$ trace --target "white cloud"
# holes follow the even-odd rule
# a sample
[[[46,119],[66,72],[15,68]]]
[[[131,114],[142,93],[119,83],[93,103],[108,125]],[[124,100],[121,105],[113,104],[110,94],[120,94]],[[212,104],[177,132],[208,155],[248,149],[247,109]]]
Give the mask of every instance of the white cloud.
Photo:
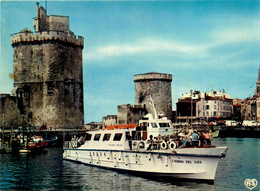
[[[91,50],[85,50],[83,59],[85,63],[90,63],[93,61],[101,61],[122,56],[158,55],[159,56],[173,57],[176,56],[181,57],[185,59],[220,59],[219,55],[214,52],[214,54],[210,51],[216,48],[220,49],[226,46],[231,45],[238,45],[241,43],[250,42],[254,43],[260,41],[260,25],[259,21],[251,21],[251,24],[244,24],[245,22],[250,23],[246,18],[242,22],[241,26],[230,26],[229,28],[219,29],[208,33],[208,36],[206,36],[197,44],[180,39],[173,39],[169,40],[165,38],[161,37],[140,37],[134,41],[130,42],[112,43],[96,47]],[[225,55],[221,54],[221,60],[229,59],[243,52],[243,46],[240,48],[231,50]],[[249,26],[251,27],[244,27]]]
[[[162,39],[156,38],[145,38],[142,40],[137,40],[137,41],[133,43],[111,44],[104,46],[99,47],[89,52],[85,52],[84,56],[84,60],[88,61],[99,60],[103,60],[104,58],[120,56],[124,56],[134,54],[160,54],[167,53],[168,55],[172,55],[181,54],[193,56],[204,56],[205,54],[204,46],[187,44],[181,42],[175,41],[170,41]]]
[[[225,28],[225,29],[212,32],[211,37],[213,40],[212,46],[220,46],[228,44],[237,43],[251,42],[258,41],[260,40],[260,23],[258,22],[251,22],[253,23],[249,26],[251,27],[242,27],[243,25],[239,27],[235,27]]]

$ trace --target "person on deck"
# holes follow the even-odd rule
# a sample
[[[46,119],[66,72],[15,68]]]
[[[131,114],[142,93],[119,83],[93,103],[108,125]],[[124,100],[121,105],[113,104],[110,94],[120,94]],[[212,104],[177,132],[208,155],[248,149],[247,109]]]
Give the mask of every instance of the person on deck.
[[[191,137],[188,132],[188,131],[185,132],[186,146],[188,147],[192,146],[192,141]]]
[[[129,145],[130,150],[132,150],[132,138],[130,134],[128,134],[127,138]]]
[[[199,136],[196,130],[194,130],[194,132],[192,136],[193,137],[193,141],[197,141],[199,137]]]
[[[141,140],[141,130],[142,130],[140,126],[137,126],[136,128],[137,136],[137,140]]]

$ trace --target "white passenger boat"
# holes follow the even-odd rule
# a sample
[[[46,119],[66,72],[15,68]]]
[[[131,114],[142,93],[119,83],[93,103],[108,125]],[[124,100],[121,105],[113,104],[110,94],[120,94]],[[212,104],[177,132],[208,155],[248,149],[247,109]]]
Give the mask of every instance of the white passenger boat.
[[[174,130],[171,121],[164,117],[157,117],[156,111],[154,118],[152,114],[148,114],[137,124],[111,126],[95,131],[87,131],[84,140],[80,142],[76,140],[73,140],[65,143],[63,157],[65,159],[79,162],[94,166],[103,167],[115,170],[119,170],[151,176],[159,176],[169,178],[194,179],[208,181],[214,181],[216,170],[219,162],[222,157],[224,157],[228,148],[226,147],[214,147],[216,146],[206,144],[202,145],[198,141],[189,147],[179,147],[179,142],[175,140],[173,136]],[[164,141],[161,137],[164,137]]]

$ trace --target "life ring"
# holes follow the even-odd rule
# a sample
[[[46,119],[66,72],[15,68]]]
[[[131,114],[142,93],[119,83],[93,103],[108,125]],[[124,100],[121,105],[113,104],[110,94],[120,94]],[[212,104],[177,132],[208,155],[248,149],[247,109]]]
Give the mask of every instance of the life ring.
[[[160,143],[161,150],[162,149],[166,149],[167,147],[167,143],[163,141],[164,142]]]
[[[12,133],[12,138],[15,138],[16,134],[14,133]]]
[[[176,143],[172,141],[171,141],[169,145],[170,149],[174,150],[175,148],[176,150]]]
[[[25,134],[24,139],[25,140],[27,140],[27,136]]]
[[[146,142],[142,141],[138,143],[138,151],[140,149],[144,149],[145,147],[145,143]]]

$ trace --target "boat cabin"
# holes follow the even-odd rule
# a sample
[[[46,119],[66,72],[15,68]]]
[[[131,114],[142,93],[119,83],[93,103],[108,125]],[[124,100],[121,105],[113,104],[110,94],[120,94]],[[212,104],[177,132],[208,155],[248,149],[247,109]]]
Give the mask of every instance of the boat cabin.
[[[167,118],[160,115],[159,114],[158,118],[153,118],[152,114],[147,114],[139,121],[139,125],[143,131],[143,140],[149,139],[151,135],[154,137],[162,136],[172,134],[174,131],[174,129],[171,121],[167,119]]]
[[[85,149],[113,149],[111,150],[134,149],[132,148],[138,145],[134,143],[138,143],[141,141],[145,141],[145,142],[151,138],[167,136],[173,134],[174,130],[173,127],[172,122],[165,117],[160,116],[157,118],[153,118],[152,114],[148,114],[139,121],[139,125],[135,124],[116,125],[112,126],[108,126],[101,130],[93,131],[89,131],[85,134],[84,140],[81,140],[82,143],[78,141],[77,146],[75,144],[74,146],[77,147],[81,144],[85,143],[81,148]]]
[[[83,149],[98,149],[109,150],[107,149],[116,150],[122,150],[126,149],[129,150],[130,148],[129,140],[131,140],[131,131],[128,129],[113,129],[109,130],[105,129],[106,130],[91,131],[87,132],[84,139],[83,143],[86,143],[80,147]],[[76,144],[75,147],[77,147]]]

